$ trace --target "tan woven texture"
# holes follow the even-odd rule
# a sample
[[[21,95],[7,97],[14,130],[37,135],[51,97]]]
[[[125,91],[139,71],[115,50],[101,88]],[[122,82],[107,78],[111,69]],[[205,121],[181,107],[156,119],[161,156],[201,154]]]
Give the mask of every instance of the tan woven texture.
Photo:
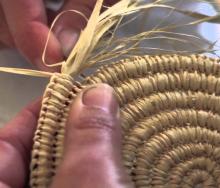
[[[199,55],[184,56],[172,55],[163,55],[161,56],[153,56],[135,57],[101,67],[95,74],[86,78],[81,85],[76,83],[72,84],[71,78],[67,76],[62,76],[58,74],[53,76],[46,90],[38,126],[35,136],[31,168],[32,172],[31,177],[31,187],[48,187],[49,184],[62,157],[62,147],[64,136],[64,128],[68,115],[69,105],[76,94],[86,85],[97,83],[107,83],[113,87],[121,108],[121,114],[123,133],[123,157],[124,163],[137,188],[152,187],[187,187],[191,188],[200,187],[220,187],[220,75],[220,65],[218,60]]]

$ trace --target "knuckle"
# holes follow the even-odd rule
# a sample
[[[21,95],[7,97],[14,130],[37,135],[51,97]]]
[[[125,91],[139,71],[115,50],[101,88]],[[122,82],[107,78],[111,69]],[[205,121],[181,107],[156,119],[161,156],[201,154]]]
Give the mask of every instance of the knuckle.
[[[115,129],[115,125],[117,124],[117,120],[107,113],[102,111],[96,110],[91,110],[87,113],[82,114],[79,119],[79,123],[78,128],[83,129],[94,129],[107,130],[111,130],[111,131]]]

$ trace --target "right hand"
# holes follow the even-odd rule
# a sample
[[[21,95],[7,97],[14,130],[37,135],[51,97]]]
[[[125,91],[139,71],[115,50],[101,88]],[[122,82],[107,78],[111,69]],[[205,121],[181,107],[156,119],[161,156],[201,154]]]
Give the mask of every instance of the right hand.
[[[0,0],[0,48],[5,47],[17,48],[24,56],[27,60],[35,65],[40,69],[46,71],[51,71],[58,70],[46,67],[41,60],[42,52],[45,46],[46,39],[48,34],[51,21],[62,11],[74,9],[79,11],[89,17],[97,0],[64,0],[64,3],[62,7],[59,11],[55,12],[46,9],[44,0]],[[67,13],[58,20],[53,30],[54,31],[50,39],[46,56],[46,63],[51,64],[57,63],[63,60],[66,55],[67,57],[75,44],[78,38],[78,36],[81,30],[86,24],[84,19],[79,15],[72,13]],[[106,5],[111,5],[118,0],[106,0]]]

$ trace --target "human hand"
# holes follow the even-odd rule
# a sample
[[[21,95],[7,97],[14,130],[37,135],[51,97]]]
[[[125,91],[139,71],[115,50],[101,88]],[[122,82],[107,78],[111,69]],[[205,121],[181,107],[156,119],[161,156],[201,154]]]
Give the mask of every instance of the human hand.
[[[44,0],[18,0],[14,1],[10,0],[0,0],[0,46],[6,46],[18,49],[27,59],[27,60],[36,65],[39,69],[49,71],[53,71],[43,64],[41,60],[42,52],[45,46],[46,39],[49,31],[49,27],[51,22],[55,17],[56,15],[65,10],[69,10],[74,9],[80,11],[88,17],[91,13],[95,4],[96,0],[65,0],[63,6],[59,11],[55,12],[46,9],[45,6]],[[71,49],[75,44],[78,37],[80,31],[86,24],[85,20],[80,16],[76,14],[70,13],[66,13],[56,23],[48,45],[46,57],[46,63],[51,64],[56,63],[61,61],[65,58],[63,57],[68,55]],[[110,5],[117,0],[106,0],[106,5]]]
[[[64,188],[73,187],[79,187],[84,188],[88,187],[103,188],[132,188],[133,186],[129,177],[126,173],[122,164],[121,153],[121,132],[119,124],[119,109],[118,104],[113,94],[113,89],[106,85],[100,84],[87,89],[74,100],[70,113],[70,117],[67,124],[63,159],[51,184],[51,188],[64,187]],[[32,145],[32,141],[37,122],[40,107],[40,103],[38,102],[29,106],[25,109],[10,123],[0,130],[0,188],[10,188],[8,187],[18,188],[25,187],[28,180],[28,171],[30,160],[30,154]]]

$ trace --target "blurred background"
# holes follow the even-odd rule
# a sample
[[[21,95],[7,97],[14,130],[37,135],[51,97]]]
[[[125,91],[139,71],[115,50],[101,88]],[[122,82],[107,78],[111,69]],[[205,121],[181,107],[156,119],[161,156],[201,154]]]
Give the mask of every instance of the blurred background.
[[[7,122],[26,105],[30,102],[36,98],[41,96],[48,80],[49,79],[44,79],[36,77],[27,76],[12,74],[4,73],[0,72],[0,126],[3,126]],[[17,51],[13,50],[0,50],[0,66],[9,67],[29,68],[33,69],[33,67],[27,62],[25,60]]]
[[[4,73],[0,72],[0,127],[2,126],[18,113],[23,107],[36,98],[42,95],[46,85],[48,83],[48,79],[39,78],[35,77],[19,75]],[[134,31],[134,27],[136,29],[140,28],[140,25],[145,27],[143,28],[147,30],[152,28],[163,19],[163,25],[168,25],[171,23],[178,23],[180,20],[184,22],[189,22],[190,18],[184,18],[179,14],[170,14],[168,11],[154,10],[148,13],[141,19],[137,19],[137,21],[123,28],[122,34],[127,34]],[[187,33],[202,37],[206,41],[212,43],[220,39],[220,28],[218,24],[203,23],[198,26],[194,27],[186,27],[175,30],[175,32]],[[0,50],[0,66],[9,67],[14,67],[34,69],[16,50]],[[199,12],[209,15],[215,15],[216,11],[218,11],[218,7],[210,0],[210,3],[190,1],[189,0],[179,1],[175,0],[175,5],[182,8]],[[176,44],[172,42],[163,40],[155,40],[153,41],[147,41],[147,46],[154,48],[169,49],[174,50],[187,48],[188,51],[190,46],[176,46]],[[157,53],[157,49],[153,52]],[[170,0],[171,5],[173,2]],[[219,54],[218,51],[215,53]]]

